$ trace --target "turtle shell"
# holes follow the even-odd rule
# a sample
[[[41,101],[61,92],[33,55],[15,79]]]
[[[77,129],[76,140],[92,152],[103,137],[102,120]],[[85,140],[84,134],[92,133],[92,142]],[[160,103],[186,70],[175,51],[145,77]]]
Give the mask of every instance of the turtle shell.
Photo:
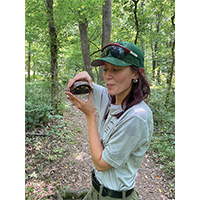
[[[88,82],[86,81],[78,81],[74,82],[74,83],[70,89],[70,92],[73,94],[86,94],[91,92],[92,90],[92,89]]]

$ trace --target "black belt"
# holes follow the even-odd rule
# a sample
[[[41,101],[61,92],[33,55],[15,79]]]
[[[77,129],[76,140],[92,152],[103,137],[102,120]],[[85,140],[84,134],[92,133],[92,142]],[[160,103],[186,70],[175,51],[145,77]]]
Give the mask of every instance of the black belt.
[[[102,195],[103,197],[108,196],[114,198],[122,198],[122,191],[117,191],[109,189],[110,188],[103,187],[102,191]],[[100,188],[101,184],[100,183],[95,176],[94,169],[92,172],[92,184],[95,189],[99,192],[100,192]],[[127,196],[131,195],[134,190],[134,187],[133,189],[127,190],[125,193],[125,197],[129,197]]]

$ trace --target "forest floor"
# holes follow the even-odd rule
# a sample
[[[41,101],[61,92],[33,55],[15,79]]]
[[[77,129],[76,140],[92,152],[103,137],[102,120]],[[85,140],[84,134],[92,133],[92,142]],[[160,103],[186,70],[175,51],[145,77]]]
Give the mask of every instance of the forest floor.
[[[63,117],[59,116],[55,116],[54,120],[42,128],[36,130],[38,135],[26,132],[26,161],[25,165],[26,175],[25,185],[26,189],[26,199],[34,200],[35,199],[77,199],[73,197],[66,198],[66,191],[73,190],[79,191],[83,189],[89,190],[91,186],[91,182],[90,173],[94,166],[91,157],[89,148],[87,126],[85,116],[74,106],[69,102],[67,102],[67,111],[65,112]],[[169,176],[161,169],[160,164],[155,163],[153,159],[153,153],[148,151],[144,157],[141,167],[137,174],[135,187],[143,200],[163,200],[174,199],[174,178]]]

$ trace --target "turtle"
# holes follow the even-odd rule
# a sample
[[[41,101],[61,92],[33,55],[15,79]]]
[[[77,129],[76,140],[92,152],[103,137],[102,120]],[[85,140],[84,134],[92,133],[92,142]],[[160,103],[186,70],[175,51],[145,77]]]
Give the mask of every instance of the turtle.
[[[91,92],[92,90],[92,89],[88,82],[86,81],[76,81],[70,88],[70,92],[73,94],[86,94]]]

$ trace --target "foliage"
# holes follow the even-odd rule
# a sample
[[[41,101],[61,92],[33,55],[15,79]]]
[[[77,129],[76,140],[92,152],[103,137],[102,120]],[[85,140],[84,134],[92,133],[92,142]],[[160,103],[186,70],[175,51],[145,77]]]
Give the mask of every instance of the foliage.
[[[25,98],[25,112],[26,110],[25,117],[25,121],[26,129],[28,129],[33,130],[35,127],[40,126],[46,122],[50,117],[52,113],[52,109],[50,99],[50,86],[48,82],[44,82],[42,83],[26,83],[25,90],[26,94]]]
[[[38,81],[36,82],[26,83],[25,88],[25,122],[26,130],[33,130],[38,127],[40,127],[46,123],[53,118],[58,118],[60,115],[56,115],[56,114],[51,105],[51,92],[50,94],[51,87],[51,83],[47,81],[46,82],[42,81]],[[62,114],[65,110],[63,95],[60,95],[60,100],[58,104],[58,114],[60,113],[62,116]],[[61,93],[63,93],[63,90],[61,90]]]
[[[152,111],[154,114],[154,120],[155,132],[157,133],[161,133],[176,134],[174,133],[175,127],[175,118],[174,114],[175,110],[175,100],[173,92],[172,94],[171,92],[169,104],[165,105],[165,101],[167,93],[167,88],[165,88],[158,86],[160,87],[156,87],[156,89],[152,88],[151,91],[150,104]]]
[[[162,167],[169,175],[174,176],[175,168],[175,120],[174,95],[172,92],[170,95],[170,99],[169,103],[165,106],[165,98],[168,92],[166,88],[160,87],[156,87],[151,90],[151,99],[149,103],[154,115],[154,133],[151,145],[150,146],[150,150],[152,151],[153,157],[157,163],[160,163]]]
[[[175,135],[173,134],[167,134],[165,133],[161,134],[155,133],[153,137],[152,143],[150,147],[151,152],[152,150],[153,157],[156,162],[161,164],[161,168],[165,170],[170,176],[174,177],[175,175]]]

